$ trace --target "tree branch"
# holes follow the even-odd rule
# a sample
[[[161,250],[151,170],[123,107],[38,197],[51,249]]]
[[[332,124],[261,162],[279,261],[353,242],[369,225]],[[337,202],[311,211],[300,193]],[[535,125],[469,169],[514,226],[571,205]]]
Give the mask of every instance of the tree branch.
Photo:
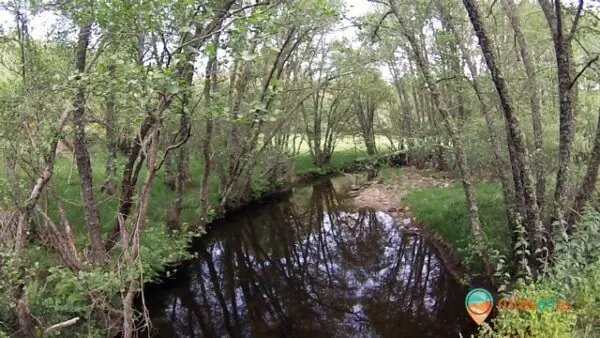
[[[493,9],[497,1],[498,0],[494,0],[490,6],[488,13],[486,16],[487,19],[490,15],[494,14],[493,13]]]
[[[375,27],[375,29],[371,37],[371,41],[372,40],[376,37],[378,37],[379,39],[378,33],[379,29],[383,23],[383,22],[387,17],[389,15],[393,13],[391,10],[390,10],[383,15],[378,22]]]
[[[583,6],[584,0],[579,0],[579,2],[575,18],[569,34],[568,39],[569,41],[572,40],[576,31],[576,28],[577,26],[582,13]]]
[[[593,59],[589,60],[586,65],[582,68],[573,80],[570,85],[569,88],[570,89],[574,86],[579,77],[583,74],[586,69],[590,67],[593,63],[599,59],[599,55],[596,55]]]
[[[44,330],[44,334],[48,334],[53,331],[61,329],[75,324],[79,321],[80,317],[75,317],[71,319],[66,321],[55,324],[49,327]]]
[[[179,142],[175,144],[170,145],[165,151],[165,155],[163,157],[157,165],[155,171],[161,170],[160,169],[164,162],[169,152],[178,148],[179,148],[185,144],[191,135],[191,128],[189,127],[184,127],[185,130],[186,128],[186,134],[184,138]],[[181,128],[179,132],[178,130],[178,135],[181,130]]]

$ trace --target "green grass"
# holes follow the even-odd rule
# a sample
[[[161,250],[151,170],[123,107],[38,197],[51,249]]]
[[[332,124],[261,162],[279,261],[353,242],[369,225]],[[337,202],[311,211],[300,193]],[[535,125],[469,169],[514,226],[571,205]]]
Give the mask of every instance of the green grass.
[[[464,190],[461,183],[449,188],[428,188],[417,190],[408,195],[405,200],[418,220],[425,224],[428,228],[436,232],[453,246],[463,261],[468,261],[473,257],[469,249],[472,244],[472,237],[470,231],[470,220]],[[483,230],[488,247],[496,249],[502,254],[509,255],[511,239],[508,227],[501,189],[499,184],[477,184],[476,189],[480,218]]]
[[[76,165],[68,155],[57,158],[52,185],[53,189],[58,189],[72,227],[79,243],[85,243],[88,239],[85,223],[84,212],[80,194],[80,183]],[[108,196],[100,191],[106,175],[105,166],[105,153],[93,148],[92,166],[96,200],[104,234],[108,233],[114,228],[118,201],[118,196]],[[304,154],[296,159],[295,166],[295,174],[300,175],[308,173],[324,174],[336,171],[355,162],[356,160],[367,156],[366,151],[358,149],[345,149],[334,152],[330,163],[322,169],[315,166],[309,153]],[[163,225],[167,211],[174,205],[177,197],[176,193],[165,185],[165,175],[164,166],[157,174],[153,187],[147,219],[150,225]],[[203,172],[204,164],[201,158],[191,155],[190,164],[191,182],[186,186],[182,214],[182,222],[195,222],[199,217],[200,180]],[[213,173],[209,178],[209,204],[214,205],[219,202],[219,176]],[[272,187],[261,186],[264,182],[256,180],[254,189],[258,192],[269,192]],[[53,206],[54,200],[50,199],[49,204],[50,216],[58,221],[57,209]],[[146,179],[146,172],[145,167],[140,173],[138,184],[138,190]],[[117,172],[122,174],[125,158],[119,157]],[[257,178],[261,173],[260,164],[254,171]]]
[[[356,162],[356,160],[367,157],[367,151],[355,149],[347,149],[343,150],[339,150],[334,152],[329,163],[320,168],[313,164],[310,153],[306,153],[298,157],[295,161],[294,166],[296,174],[300,175],[308,173],[319,172],[331,172],[336,171]]]
[[[365,151],[366,148],[364,144],[364,140],[360,137],[345,136],[337,139],[336,143],[335,152],[351,150]],[[375,135],[375,143],[378,151],[383,152],[390,148],[390,142],[388,138],[382,135]],[[305,142],[303,142],[299,149],[300,153],[309,152],[310,150],[308,144]],[[298,140],[301,135],[297,135]]]
[[[71,225],[82,229],[84,225],[84,214],[80,194],[80,183],[76,165],[73,169],[72,179],[69,183],[68,179],[72,164],[70,158],[63,157],[58,160],[56,165],[53,182],[54,187],[59,191],[70,220],[75,224]],[[106,174],[104,167],[104,155],[96,153],[92,160],[94,186],[97,190],[95,194],[101,221],[105,233],[110,232],[115,224],[118,196],[108,196],[99,191]],[[167,211],[173,206],[177,198],[176,192],[168,188],[165,182],[164,170],[160,170],[155,179],[148,210],[148,221],[155,224],[164,222]],[[182,216],[182,222],[190,222],[198,218],[200,187],[200,181],[203,168],[202,162],[193,158],[189,161],[192,181],[186,188]],[[209,183],[211,190],[209,197],[210,203],[216,203],[218,199],[218,178],[214,174]],[[147,177],[144,168],[140,173],[138,187],[139,189]],[[120,158],[118,172],[122,172],[124,158]],[[77,231],[83,238],[87,238],[85,231]],[[56,210],[54,207],[49,209]]]

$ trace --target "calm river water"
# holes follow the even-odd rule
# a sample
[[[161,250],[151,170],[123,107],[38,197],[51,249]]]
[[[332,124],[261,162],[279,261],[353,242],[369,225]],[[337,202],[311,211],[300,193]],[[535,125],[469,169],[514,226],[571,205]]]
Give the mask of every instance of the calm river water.
[[[312,185],[296,188],[289,198],[273,203],[254,206],[231,215],[215,224],[210,232],[194,246],[199,258],[186,263],[173,278],[161,284],[148,286],[145,297],[153,325],[153,337],[459,337],[459,331],[465,338],[474,332],[475,325],[467,315],[464,305],[466,290],[451,277],[437,258],[437,251],[420,237],[403,233],[389,214],[369,210],[357,210],[344,204],[344,192],[354,178],[343,177],[322,180]]]

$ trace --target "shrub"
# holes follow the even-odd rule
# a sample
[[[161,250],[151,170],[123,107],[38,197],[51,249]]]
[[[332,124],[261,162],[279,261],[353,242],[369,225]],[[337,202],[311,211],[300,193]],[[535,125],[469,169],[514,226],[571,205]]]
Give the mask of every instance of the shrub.
[[[30,247],[30,259],[36,259],[29,271],[31,277],[26,286],[26,292],[31,312],[39,321],[42,327],[44,327],[76,317],[82,317],[83,326],[78,325],[65,330],[81,330],[89,336],[92,331],[102,331],[106,326],[96,322],[99,318],[94,315],[95,311],[104,312],[106,305],[118,309],[121,305],[119,294],[125,291],[132,279],[143,277],[143,282],[156,281],[162,272],[169,268],[171,264],[192,257],[187,251],[188,244],[192,237],[198,234],[191,232],[173,232],[170,236],[160,227],[150,227],[143,233],[140,247],[141,267],[137,264],[129,265],[120,265],[115,259],[112,265],[94,269],[88,272],[82,271],[75,276],[68,267],[52,265],[52,260],[44,261],[40,258],[41,254],[37,253],[39,247]]]
[[[500,316],[493,320],[493,329],[487,325],[482,327],[480,335],[484,337],[530,336],[539,337],[600,337],[600,260],[600,213],[588,209],[579,224],[576,232],[570,238],[564,233],[560,234],[556,240],[556,249],[554,263],[542,277],[537,281],[528,285],[523,285],[503,297],[514,296],[527,299],[552,299],[558,301],[566,301],[572,304],[574,309],[570,312],[552,311],[503,311]]]

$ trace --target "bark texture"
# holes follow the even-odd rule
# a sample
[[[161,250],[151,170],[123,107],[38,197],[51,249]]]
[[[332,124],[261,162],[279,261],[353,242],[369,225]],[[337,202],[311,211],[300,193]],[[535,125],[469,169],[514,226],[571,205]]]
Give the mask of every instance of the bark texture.
[[[573,144],[575,127],[574,122],[574,101],[576,90],[572,80],[574,66],[573,63],[573,52],[571,42],[572,35],[566,34],[563,18],[562,6],[559,0],[554,1],[554,6],[546,0],[538,0],[541,6],[550,28],[553,38],[557,68],[558,85],[559,107],[559,142],[558,167],[554,197],[554,207],[553,220],[559,221],[562,225],[571,226],[566,224],[564,215],[566,209],[568,178],[573,158]]]
[[[527,75],[528,81],[527,89],[530,95],[531,111],[535,152],[534,150],[535,158],[536,195],[539,209],[543,208],[546,191],[546,174],[544,169],[543,134],[543,128],[541,120],[540,105],[541,98],[534,61],[529,51],[527,42],[521,28],[521,24],[513,0],[501,0],[503,8],[510,22],[519,46],[519,52]]]
[[[524,137],[521,131],[513,106],[509,93],[508,86],[498,65],[493,51],[494,49],[493,43],[488,37],[481,14],[475,0],[462,0],[466,9],[473,27],[478,38],[478,42],[482,51],[496,89],[498,93],[505,119],[508,141],[512,148],[509,146],[511,161],[513,164],[513,178],[517,192],[518,192],[520,182],[522,186],[524,205],[517,206],[517,210],[524,210],[525,214],[525,227],[528,233],[532,247],[531,252],[536,252],[542,245],[542,231],[540,219],[540,214],[535,193],[535,189],[530,167],[529,156]]]
[[[85,88],[81,80],[80,75],[77,78],[78,83],[74,106],[73,121],[75,131],[74,142],[74,151],[80,179],[81,191],[82,198],[84,205],[84,212],[90,238],[92,250],[92,260],[95,265],[103,265],[105,261],[106,257],[102,241],[102,236],[100,220],[98,211],[94,196],[92,177],[92,169],[90,157],[87,144],[84,119],[86,99],[85,96]],[[81,26],[79,34],[76,55],[76,67],[79,74],[85,73],[86,60],[86,56],[90,35],[91,24]]]

